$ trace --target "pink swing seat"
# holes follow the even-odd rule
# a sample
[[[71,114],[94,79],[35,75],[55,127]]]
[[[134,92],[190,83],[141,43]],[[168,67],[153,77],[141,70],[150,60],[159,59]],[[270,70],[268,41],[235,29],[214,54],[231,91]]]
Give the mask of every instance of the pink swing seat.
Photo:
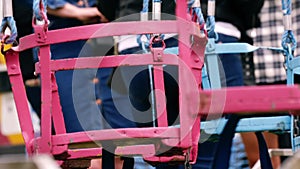
[[[112,141],[117,144],[116,155],[141,155],[146,160],[153,163],[164,162],[182,162],[195,163],[197,156],[198,143],[200,136],[200,122],[201,116],[223,113],[276,112],[287,110],[291,111],[300,110],[300,91],[298,86],[246,87],[241,87],[217,90],[201,91],[201,72],[204,62],[204,53],[207,40],[206,36],[200,33],[199,26],[190,20],[186,10],[186,2],[182,0],[177,0],[177,20],[169,21],[122,22],[90,25],[50,31],[46,30],[44,25],[35,25],[35,33],[20,39],[20,44],[5,53],[8,72],[12,86],[21,128],[27,151],[30,156],[37,154],[52,154],[63,168],[89,168],[91,158],[101,158],[102,151],[101,144],[93,144],[103,141]],[[58,71],[79,69],[116,67],[124,66],[153,65],[154,69],[154,85],[157,92],[155,94],[156,104],[157,116],[158,127],[112,129],[67,133],[59,99],[58,90],[54,73]],[[65,42],[112,36],[146,34],[151,33],[179,33],[179,55],[169,54],[164,54],[162,48],[153,48],[150,54],[140,54],[105,56],[98,56],[79,58],[52,60],[50,56],[50,45]],[[19,52],[39,46],[40,61],[36,65],[36,73],[40,74],[42,94],[41,133],[40,137],[35,136],[20,68],[19,59]],[[161,93],[165,93],[163,79],[163,65],[177,65],[179,81],[179,111],[180,126],[168,126],[167,117],[167,111],[163,108],[166,101]],[[55,134],[50,133],[52,124],[55,130]],[[193,43],[190,41],[193,36]]]

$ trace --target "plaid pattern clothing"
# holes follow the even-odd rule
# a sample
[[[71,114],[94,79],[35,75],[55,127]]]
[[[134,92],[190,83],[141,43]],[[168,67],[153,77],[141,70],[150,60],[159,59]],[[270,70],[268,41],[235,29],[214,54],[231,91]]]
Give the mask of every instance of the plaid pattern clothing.
[[[281,47],[281,41],[284,30],[283,22],[282,20],[283,16],[281,6],[281,1],[277,0],[265,0],[263,7],[260,14],[261,24],[261,28],[256,28],[251,31],[251,35],[253,38],[255,47],[256,46]],[[274,83],[274,82],[286,80],[286,72],[283,66],[284,60],[284,56],[280,53],[268,50],[259,50],[256,52],[254,52],[253,60],[254,62],[256,83]],[[300,24],[296,24],[300,22],[300,1],[292,0],[292,26],[293,32],[296,37],[296,39],[300,39]],[[296,48],[295,55],[300,54],[300,48]],[[299,41],[297,46],[300,46]]]

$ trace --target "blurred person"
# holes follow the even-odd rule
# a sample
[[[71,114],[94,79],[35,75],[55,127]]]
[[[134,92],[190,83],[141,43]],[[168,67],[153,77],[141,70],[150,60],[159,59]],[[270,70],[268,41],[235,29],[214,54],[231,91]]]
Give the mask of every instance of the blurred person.
[[[60,71],[55,74],[59,92],[60,100],[62,106],[62,110],[64,114],[66,128],[67,132],[74,132],[86,130],[100,129],[102,126],[99,115],[99,110],[97,110],[97,104],[90,94],[93,81],[88,75],[93,76],[93,71],[85,70],[78,74],[76,71],[71,70],[69,71]],[[52,30],[66,28],[79,26],[87,24],[105,22],[106,18],[99,12],[95,6],[96,4],[96,0],[90,0],[86,1],[78,0],[47,0],[47,10],[48,18],[50,21],[49,30]],[[61,59],[77,57],[91,54],[92,50],[84,39],[79,41],[76,41],[51,45],[51,55],[52,59]],[[78,75],[77,79],[82,78],[79,82],[73,75]],[[80,98],[86,98],[85,102],[81,102]]]

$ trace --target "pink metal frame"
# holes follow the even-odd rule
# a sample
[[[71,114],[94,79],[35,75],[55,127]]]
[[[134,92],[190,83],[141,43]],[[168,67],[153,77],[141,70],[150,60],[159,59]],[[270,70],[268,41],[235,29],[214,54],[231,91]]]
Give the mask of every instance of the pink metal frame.
[[[27,151],[31,155],[38,153],[46,153],[54,155],[61,162],[72,159],[92,158],[101,156],[101,147],[70,149],[70,144],[107,140],[123,140],[134,139],[138,145],[117,147],[116,154],[129,155],[141,154],[147,160],[153,162],[184,161],[188,152],[190,163],[195,162],[197,155],[197,147],[200,134],[200,116],[212,113],[222,113],[277,112],[285,110],[294,111],[300,110],[300,91],[298,86],[247,87],[232,88],[208,91],[201,91],[201,70],[204,62],[204,50],[207,38],[200,34],[198,26],[189,20],[189,16],[186,12],[186,1],[177,1],[179,7],[176,12],[178,17],[177,21],[158,21],[136,22],[112,23],[91,25],[58,30],[48,31],[44,29],[43,25],[35,26],[36,33],[20,39],[20,45],[6,52],[7,66],[18,112],[21,127]],[[68,133],[66,131],[54,74],[56,71],[72,69],[99,68],[121,66],[124,65],[128,66],[141,65],[154,65],[154,80],[155,88],[164,92],[163,78],[162,65],[178,65],[179,80],[180,126],[176,127],[168,127],[166,109],[158,117],[158,127],[152,128],[135,128],[113,129]],[[160,60],[153,54],[160,51],[155,51],[151,54],[138,54],[100,57],[102,56],[55,60],[50,59],[50,45],[65,42],[85,39],[132,34],[146,34],[149,33],[179,33],[179,56],[170,54],[163,54]],[[19,52],[39,46],[40,61],[36,65],[36,73],[40,73],[42,84],[42,105],[41,136],[35,138],[19,63]],[[155,155],[163,147],[175,147],[182,152],[172,156]],[[165,103],[165,99],[156,94],[156,100],[160,100],[160,104]],[[51,135],[51,125],[53,121],[56,133]],[[194,41],[191,45],[190,36],[194,36]],[[149,143],[139,142],[146,139]],[[156,104],[158,110],[159,104]]]

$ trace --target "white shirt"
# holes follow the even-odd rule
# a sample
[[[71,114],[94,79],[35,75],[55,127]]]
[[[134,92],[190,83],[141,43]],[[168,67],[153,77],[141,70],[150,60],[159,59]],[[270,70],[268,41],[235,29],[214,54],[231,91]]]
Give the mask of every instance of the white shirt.
[[[215,28],[215,32],[218,33],[224,34],[230,36],[235,37],[239,39],[241,38],[241,33],[238,29],[238,28],[233,25],[229,23],[223,22],[218,21],[217,23],[216,21]]]

